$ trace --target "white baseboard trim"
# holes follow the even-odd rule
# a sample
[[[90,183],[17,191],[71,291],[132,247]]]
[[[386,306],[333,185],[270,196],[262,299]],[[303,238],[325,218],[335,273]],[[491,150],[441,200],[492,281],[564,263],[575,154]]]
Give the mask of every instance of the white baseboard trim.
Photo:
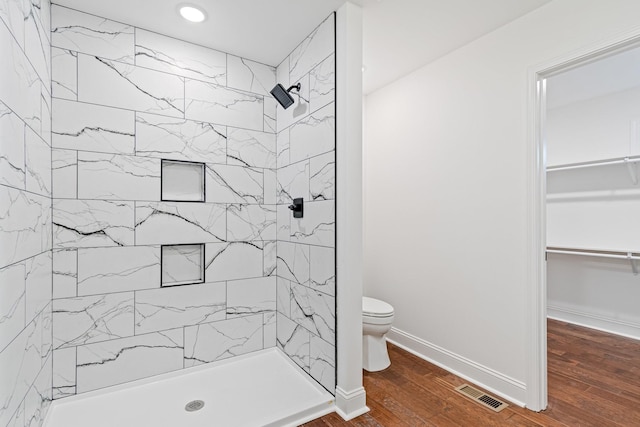
[[[514,379],[459,355],[393,327],[387,335],[387,340],[392,343],[415,355],[483,388],[505,399],[518,406],[525,407],[526,395],[526,383]]]
[[[370,411],[370,410],[366,405],[366,393],[364,388],[360,387],[354,390],[348,392],[336,386],[336,411],[344,420],[348,421]]]
[[[640,340],[640,324],[632,322],[620,320],[568,308],[551,305],[547,305],[547,316],[549,318],[610,333],[638,340]]]

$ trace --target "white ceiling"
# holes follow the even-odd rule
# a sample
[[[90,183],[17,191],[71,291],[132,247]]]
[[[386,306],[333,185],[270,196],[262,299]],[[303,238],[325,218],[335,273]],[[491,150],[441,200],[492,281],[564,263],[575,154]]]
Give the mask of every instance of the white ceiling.
[[[338,9],[346,0],[187,0],[187,2],[203,7],[208,13],[208,19],[202,24],[188,23],[178,16],[176,9],[182,0],[53,0],[59,4],[227,52],[274,66],[283,60],[304,37],[332,11]],[[364,92],[368,93],[383,86],[546,3],[551,0],[350,0],[363,6],[364,26]]]

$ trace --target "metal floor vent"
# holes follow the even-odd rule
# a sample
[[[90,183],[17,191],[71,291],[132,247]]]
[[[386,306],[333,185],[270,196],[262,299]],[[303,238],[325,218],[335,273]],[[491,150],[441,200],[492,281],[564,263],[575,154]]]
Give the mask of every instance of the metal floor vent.
[[[499,412],[508,406],[508,404],[493,397],[467,384],[464,384],[454,389],[471,400],[480,404],[494,411],[495,412]]]
[[[205,404],[202,400],[195,400],[190,402],[185,405],[185,410],[188,412],[192,412],[197,411],[203,408]]]

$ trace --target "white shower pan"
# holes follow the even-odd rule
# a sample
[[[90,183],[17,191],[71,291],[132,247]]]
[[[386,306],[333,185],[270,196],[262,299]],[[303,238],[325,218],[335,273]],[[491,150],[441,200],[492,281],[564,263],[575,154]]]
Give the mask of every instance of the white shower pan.
[[[312,379],[279,350],[272,348],[226,360],[153,377],[54,401],[45,420],[44,427],[175,427],[271,427],[296,426],[335,411],[334,397]],[[204,408],[193,412],[185,411],[185,404],[195,400],[204,401]]]

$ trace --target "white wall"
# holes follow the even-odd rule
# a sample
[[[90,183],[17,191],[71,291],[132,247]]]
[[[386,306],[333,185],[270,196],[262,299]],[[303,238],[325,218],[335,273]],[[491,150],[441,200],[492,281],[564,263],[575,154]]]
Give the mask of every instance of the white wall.
[[[367,180],[365,199],[365,294],[387,300],[396,308],[395,337],[403,337],[405,344],[464,375],[482,383],[517,402],[524,402],[526,392],[525,316],[526,246],[526,138],[527,72],[529,68],[637,25],[640,3],[634,0],[601,1],[557,0],[367,96],[365,168]]]

